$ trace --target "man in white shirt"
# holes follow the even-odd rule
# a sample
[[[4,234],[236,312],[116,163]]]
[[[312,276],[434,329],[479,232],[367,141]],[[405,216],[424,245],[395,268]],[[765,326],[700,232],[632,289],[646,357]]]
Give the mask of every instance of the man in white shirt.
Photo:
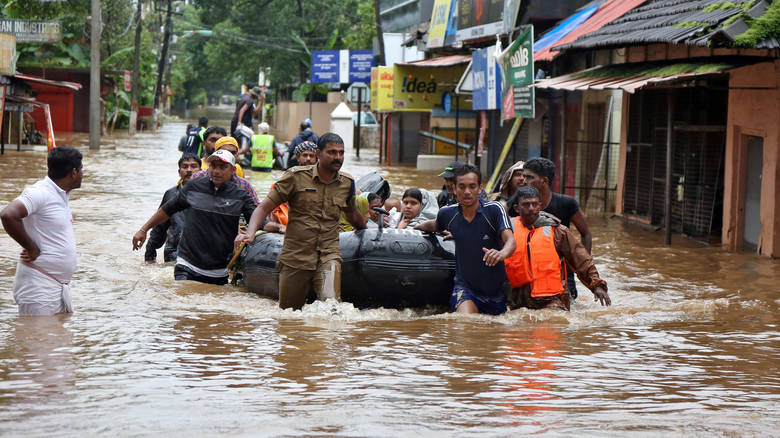
[[[14,297],[21,315],[47,315],[72,312],[69,284],[77,262],[76,249],[72,216],[69,206],[69,192],[81,186],[83,174],[81,153],[71,147],[56,147],[47,155],[48,176],[25,189],[21,195],[0,211],[0,218],[6,233],[22,246],[13,286]]]

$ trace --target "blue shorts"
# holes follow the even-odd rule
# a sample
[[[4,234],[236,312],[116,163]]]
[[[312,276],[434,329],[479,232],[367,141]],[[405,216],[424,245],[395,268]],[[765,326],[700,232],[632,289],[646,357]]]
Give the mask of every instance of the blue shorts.
[[[455,283],[450,299],[450,303],[451,311],[454,312],[461,303],[465,301],[472,301],[476,306],[479,312],[486,314],[497,315],[505,313],[507,309],[507,302],[506,293],[499,294],[497,297],[485,297],[474,292],[464,285]]]

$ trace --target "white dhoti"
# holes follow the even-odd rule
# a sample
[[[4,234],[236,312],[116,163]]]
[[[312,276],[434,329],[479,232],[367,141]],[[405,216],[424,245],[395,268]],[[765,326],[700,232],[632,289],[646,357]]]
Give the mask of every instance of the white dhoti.
[[[73,309],[71,300],[69,282],[57,279],[37,266],[18,261],[17,265],[16,274],[14,278],[13,290],[14,298],[18,306],[20,315],[52,315],[58,313],[72,313]]]

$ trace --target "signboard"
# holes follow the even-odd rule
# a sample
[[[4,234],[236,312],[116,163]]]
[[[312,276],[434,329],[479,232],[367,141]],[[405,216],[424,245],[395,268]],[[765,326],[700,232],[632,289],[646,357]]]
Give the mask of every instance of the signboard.
[[[393,111],[393,67],[374,67],[371,71],[371,109],[377,111]]]
[[[535,118],[535,88],[529,87],[517,87],[513,89],[513,95],[514,117],[519,118]]]
[[[348,87],[347,92],[347,99],[350,103],[354,104],[358,104],[358,98],[360,95],[361,104],[367,104],[370,100],[371,94],[370,96],[369,87],[364,83],[354,83]],[[361,92],[357,91],[361,88]]]
[[[0,74],[11,75],[15,75],[16,47],[16,38],[12,35],[4,34],[0,34]]]
[[[496,48],[495,46],[477,50],[472,53],[472,67],[473,95],[472,108],[475,110],[491,110],[498,109],[501,101],[501,77],[498,71],[498,66],[495,55]]]
[[[489,36],[508,33],[514,26],[521,0],[459,0],[457,7],[457,41],[464,41]]]
[[[131,83],[132,85],[131,79],[131,75],[130,71],[125,70],[124,73],[124,91],[128,92],[131,91]]]
[[[16,37],[16,41],[22,43],[32,42],[39,43],[52,43],[62,41],[61,26],[60,21],[39,21],[19,19],[0,18],[0,33],[12,34]]]
[[[427,47],[429,48],[444,47],[445,37],[447,32],[448,24],[452,14],[452,7],[455,3],[451,0],[435,0],[429,27],[428,34]]]
[[[363,82],[368,82],[371,77],[371,68],[375,66],[375,62],[372,50],[331,50],[329,51],[312,51],[312,79],[314,83],[336,82],[340,83]]]
[[[533,47],[533,26],[526,26],[516,40],[500,55],[498,59],[502,74],[503,98],[502,110],[504,119],[509,119],[517,117],[530,118],[535,117],[534,98],[535,92],[528,87],[533,84],[534,78]]]
[[[524,28],[518,37],[501,56],[500,60],[503,68],[505,77],[513,86],[518,87],[533,85],[534,79],[533,40],[533,25],[524,27]]]
[[[393,106],[394,110],[428,111],[434,108],[441,108],[442,94],[447,91],[453,91],[463,73],[465,65],[446,67],[431,67],[395,64],[394,68],[393,81]]]

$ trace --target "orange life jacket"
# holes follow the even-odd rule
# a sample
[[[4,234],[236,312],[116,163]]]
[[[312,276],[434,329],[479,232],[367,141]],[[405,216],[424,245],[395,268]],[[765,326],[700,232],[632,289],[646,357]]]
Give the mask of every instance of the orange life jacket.
[[[566,286],[566,276],[565,263],[556,251],[554,241],[554,226],[545,226],[529,230],[521,222],[517,216],[513,221],[516,250],[509,258],[505,259],[505,268],[510,284],[513,288],[523,286],[531,282],[531,297],[543,297],[556,295],[562,293]]]
[[[288,224],[289,208],[288,203],[285,202],[276,207],[273,211],[275,218],[278,219],[278,223],[283,224],[281,225],[287,226]]]
[[[272,213],[278,221],[277,222],[287,227],[289,218],[289,204],[286,202],[281,204],[274,209]],[[273,189],[274,185],[273,183],[269,188]]]

